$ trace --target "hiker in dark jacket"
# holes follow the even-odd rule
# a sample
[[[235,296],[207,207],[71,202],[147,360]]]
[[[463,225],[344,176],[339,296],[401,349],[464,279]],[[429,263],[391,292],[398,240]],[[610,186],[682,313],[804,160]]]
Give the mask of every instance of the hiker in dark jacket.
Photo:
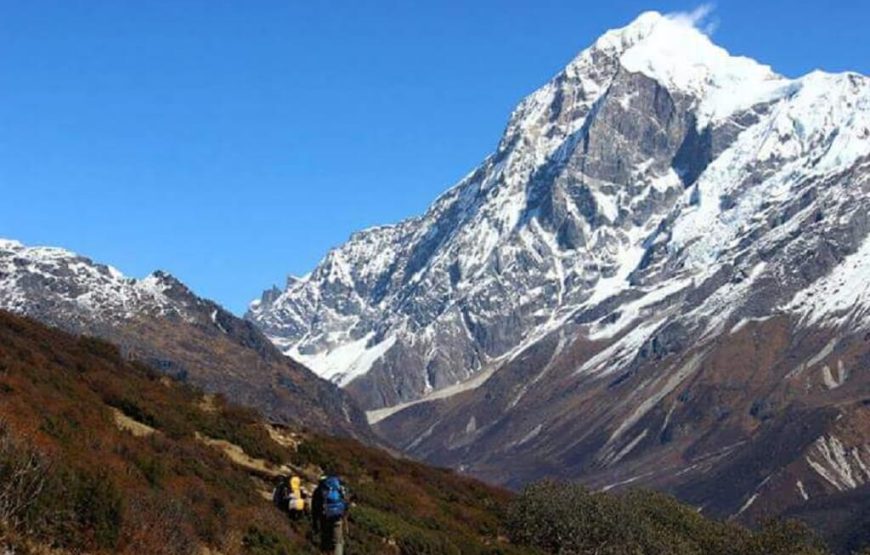
[[[312,496],[312,526],[315,536],[319,536],[320,549],[323,554],[343,555],[347,523],[347,517],[349,506],[349,496],[345,487],[337,476],[322,476]]]

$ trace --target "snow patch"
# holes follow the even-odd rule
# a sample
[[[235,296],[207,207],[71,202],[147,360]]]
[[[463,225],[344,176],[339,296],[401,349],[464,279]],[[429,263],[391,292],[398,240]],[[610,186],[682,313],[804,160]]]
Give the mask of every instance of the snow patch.
[[[805,501],[809,500],[809,496],[806,491],[803,482],[799,480],[796,482],[796,486],[798,490],[799,494],[804,501]]]
[[[787,311],[800,315],[802,325],[807,326],[820,325],[833,328],[846,326],[855,327],[870,327],[870,249],[870,237],[867,237],[856,252],[848,256],[825,276],[817,280],[807,288],[798,292],[790,302],[783,308]]]
[[[658,381],[665,381],[659,388],[640,402],[635,410],[624,420],[620,424],[611,435],[607,443],[610,444],[618,438],[623,433],[636,423],[672,391],[700,368],[701,364],[706,353],[696,353],[675,372],[663,380]]]
[[[445,398],[478,388],[481,385],[499,368],[494,364],[465,381],[451,386],[436,390],[416,400],[398,404],[390,407],[368,411],[366,414],[369,424],[373,425],[380,421],[409,407],[422,403]]]
[[[645,429],[633,439],[621,450],[613,457],[605,460],[605,464],[611,465],[616,463],[623,459],[627,455],[648,435],[648,430]]]
[[[755,494],[751,495],[738,511],[735,516],[739,516],[749,508],[757,499],[759,495],[758,493],[753,493]]]
[[[842,360],[837,360],[837,373],[835,377],[829,365],[825,365],[822,370],[823,382],[828,389],[835,389],[841,386],[846,382],[848,375]]]
[[[393,335],[370,347],[369,343],[374,336],[373,332],[359,339],[313,355],[304,354],[297,351],[291,351],[290,356],[298,360],[310,368],[320,376],[343,386],[347,384],[357,377],[366,373],[376,361],[386,354],[396,342],[396,336]]]
[[[538,435],[539,435],[543,428],[542,424],[538,424],[521,439],[515,444],[518,446],[522,445],[530,441]]]
[[[744,327],[752,323],[761,323],[769,320],[774,316],[765,316],[763,317],[753,317],[743,318],[734,325],[729,332],[729,336],[735,334],[742,330]]]
[[[827,435],[817,439],[806,458],[807,462],[822,478],[839,491],[844,491],[857,488],[870,480],[870,476],[860,448],[846,448],[840,439],[833,435]]]
[[[832,354],[839,341],[839,337],[833,337],[822,349],[822,350],[806,361],[802,363],[790,372],[787,377],[791,378],[800,375],[806,370],[810,369]]]

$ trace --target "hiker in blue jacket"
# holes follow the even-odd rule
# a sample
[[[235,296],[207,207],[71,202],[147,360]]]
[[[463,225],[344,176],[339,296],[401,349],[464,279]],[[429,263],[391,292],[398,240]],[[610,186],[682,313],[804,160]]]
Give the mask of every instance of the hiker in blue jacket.
[[[320,479],[317,487],[312,496],[312,527],[316,538],[319,534],[321,552],[325,554],[344,555],[344,548],[347,516],[350,505],[347,490],[338,477],[333,475],[323,475]]]

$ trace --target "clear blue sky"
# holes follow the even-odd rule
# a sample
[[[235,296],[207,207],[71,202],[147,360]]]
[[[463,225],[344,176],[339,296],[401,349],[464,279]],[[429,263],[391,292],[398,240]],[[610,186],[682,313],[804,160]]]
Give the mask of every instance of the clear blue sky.
[[[0,0],[0,236],[70,248],[139,278],[158,267],[172,272],[201,293],[238,312],[265,287],[310,270],[329,247],[342,243],[352,231],[416,214],[492,150],[515,103],[549,78],[606,29],[624,25],[644,10],[692,10],[696,2],[489,1],[242,1]],[[793,77],[815,68],[870,72],[870,42],[867,38],[868,1],[721,1],[712,16],[720,22],[713,38],[732,52],[752,56]]]

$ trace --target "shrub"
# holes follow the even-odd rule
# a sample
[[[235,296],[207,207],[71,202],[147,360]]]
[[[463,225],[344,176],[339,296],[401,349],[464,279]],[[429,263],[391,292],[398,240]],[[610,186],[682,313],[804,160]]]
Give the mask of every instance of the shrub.
[[[299,453],[272,440],[261,418],[252,410],[239,408],[219,397],[204,407],[201,390],[164,379],[144,366],[124,360],[107,344],[67,334],[0,312],[0,419],[4,419],[14,440],[0,457],[0,491],[15,491],[28,502],[14,513],[19,531],[0,528],[0,543],[24,555],[26,543],[70,553],[190,554],[205,546],[224,553],[316,553],[305,521],[292,523],[261,496],[269,485],[231,461],[221,451],[197,440],[196,433],[240,445],[248,455],[292,466],[312,480],[318,471],[306,462],[338,472],[358,495],[351,511],[347,553],[515,555],[534,551],[517,548],[500,539],[500,514],[495,510],[511,497],[508,493],[414,462],[397,459],[350,439],[304,434]],[[112,408],[158,430],[149,436],[137,436],[117,427]],[[32,494],[35,483],[7,479],[18,465],[35,457],[41,470],[22,476],[41,476],[45,483]]]
[[[22,533],[31,532],[40,525],[39,516],[35,510],[46,489],[49,466],[48,460],[39,451],[14,439],[9,433],[6,424],[0,421],[0,523]]]
[[[181,500],[163,495],[153,495],[134,496],[128,503],[128,518],[134,524],[126,528],[124,543],[135,547],[137,552],[152,555],[185,555],[193,552],[198,543],[195,532],[190,525],[190,509]]]
[[[113,548],[117,545],[121,532],[123,498],[115,483],[107,473],[102,471],[86,471],[81,473],[73,473],[68,475],[68,490],[72,499],[75,517],[86,539],[84,547]]]
[[[443,535],[438,535],[425,532],[421,530],[410,530],[397,538],[397,545],[402,555],[462,555],[461,551]]]
[[[794,521],[769,520],[764,522],[758,533],[750,540],[747,552],[753,555],[814,555],[823,552],[823,545],[807,526],[802,523]]]
[[[258,527],[250,527],[247,531],[242,542],[246,552],[252,555],[287,555],[300,552],[291,541],[272,531],[262,529]]]
[[[84,352],[106,360],[114,362],[120,359],[120,351],[118,347],[106,341],[90,336],[81,336],[78,340],[79,345]]]
[[[704,518],[694,510],[663,494],[645,491],[634,491],[621,496],[591,492],[579,485],[551,482],[542,482],[529,487],[511,503],[506,521],[510,537],[516,543],[539,548],[551,553],[566,554],[654,554],[658,553],[728,555],[807,555],[824,553],[802,526],[792,523],[772,523],[756,534],[737,526]]]

